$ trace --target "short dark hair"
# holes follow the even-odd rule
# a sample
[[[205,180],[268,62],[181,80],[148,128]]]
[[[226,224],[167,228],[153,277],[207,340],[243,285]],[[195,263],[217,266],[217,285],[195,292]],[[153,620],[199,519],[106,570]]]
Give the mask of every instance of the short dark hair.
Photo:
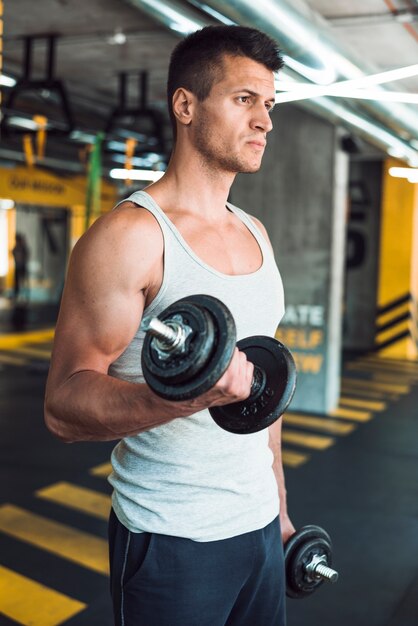
[[[224,55],[247,57],[263,65],[271,71],[278,71],[284,65],[278,44],[266,34],[256,29],[242,26],[208,26],[189,35],[176,45],[172,53],[169,67],[167,87],[168,108],[175,138],[176,134],[176,121],[172,109],[172,99],[175,92],[178,88],[182,87],[192,92],[200,102],[205,100],[209,94],[215,81],[219,77],[222,66],[222,59]]]

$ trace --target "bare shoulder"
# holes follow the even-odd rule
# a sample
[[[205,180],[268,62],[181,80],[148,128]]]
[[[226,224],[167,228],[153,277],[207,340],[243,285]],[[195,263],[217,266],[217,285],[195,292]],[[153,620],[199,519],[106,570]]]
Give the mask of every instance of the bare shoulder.
[[[161,231],[157,221],[149,211],[131,202],[124,202],[112,211],[100,217],[81,238],[77,245],[100,245],[104,243],[108,245],[112,243],[112,249],[116,250],[132,243],[136,248],[140,243],[141,246],[146,246],[152,249],[159,241],[160,245],[156,249],[162,249],[163,243]]]
[[[272,245],[266,229],[262,222],[257,218],[251,215],[250,216],[251,220],[252,220],[266,240],[272,250]]]
[[[96,266],[98,270],[93,272],[96,279],[103,273],[108,281],[113,276],[119,281],[125,277],[132,280],[138,279],[139,283],[146,282],[146,276],[149,270],[162,258],[164,245],[161,230],[156,220],[150,212],[130,202],[125,202],[112,211],[100,217],[80,239],[74,248],[70,265],[82,264],[84,268]],[[111,270],[111,275],[106,274],[106,270]],[[145,284],[139,284],[138,288],[143,288]],[[137,267],[139,272],[135,271]]]

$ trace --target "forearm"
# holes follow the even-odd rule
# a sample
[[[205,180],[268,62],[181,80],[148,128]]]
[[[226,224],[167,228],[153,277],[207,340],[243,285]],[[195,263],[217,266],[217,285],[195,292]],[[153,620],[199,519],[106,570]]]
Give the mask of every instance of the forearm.
[[[67,442],[92,440],[101,441],[118,439],[145,431],[168,422],[177,417],[189,415],[200,409],[190,404],[168,402],[156,396],[146,384],[131,383],[91,370],[77,372],[63,383],[54,387],[48,384],[45,399],[45,420],[48,428],[57,437]]]
[[[274,455],[273,468],[277,483],[280,501],[280,519],[283,542],[285,543],[292,536],[295,531],[295,529],[289,517],[287,507],[287,494],[282,460],[281,437],[282,423],[283,417],[269,427],[269,445]]]
[[[274,456],[273,469],[278,487],[280,503],[280,508],[281,512],[287,511],[287,495],[282,459],[281,435],[282,425],[282,418],[274,423],[269,429],[269,445],[272,450]]]

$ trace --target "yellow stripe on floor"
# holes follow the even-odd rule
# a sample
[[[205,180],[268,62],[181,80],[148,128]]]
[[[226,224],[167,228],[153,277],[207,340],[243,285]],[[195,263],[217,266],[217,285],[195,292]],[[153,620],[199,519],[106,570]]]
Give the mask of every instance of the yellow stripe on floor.
[[[387,383],[380,383],[374,382],[370,380],[361,380],[353,378],[343,377],[342,380],[342,384],[346,385],[351,386],[363,387],[368,389],[386,391],[398,393],[403,394],[409,393],[410,389],[409,385],[399,385]]]
[[[353,424],[342,423],[336,420],[331,419],[328,417],[323,418],[297,414],[295,413],[287,413],[284,418],[284,424],[288,425],[289,424],[295,426],[301,426],[330,433],[330,434],[341,435],[346,435],[350,433],[355,429],[355,425]]]
[[[388,367],[377,367],[373,365],[368,365],[367,363],[363,363],[355,367],[349,367],[351,372],[365,372],[372,375],[377,381],[377,377],[382,376],[382,379],[386,377],[396,383],[418,383],[418,372],[410,372],[407,370],[402,371],[393,369]]]
[[[89,473],[92,475],[103,478],[107,478],[110,474],[112,470],[112,466],[110,462],[106,462],[106,463],[101,464],[90,469]]]
[[[28,543],[102,574],[109,574],[107,542],[103,539],[57,522],[52,521],[13,505],[5,504],[0,507],[0,531],[14,538]]]
[[[335,439],[331,437],[327,437],[319,435],[315,435],[302,433],[298,433],[294,431],[288,431],[286,428],[282,433],[282,442],[294,444],[304,447],[320,450],[324,450],[330,447],[335,443]]]
[[[340,405],[345,405],[345,406],[361,408],[367,409],[373,411],[383,411],[387,406],[385,402],[374,401],[363,399],[353,398],[345,396],[341,396],[339,402]]]
[[[418,371],[418,361],[416,360],[384,358],[373,355],[369,355],[361,358],[361,360],[373,363],[384,363],[389,364],[395,367],[400,366],[400,367],[405,366],[415,367]]]
[[[17,357],[12,355],[0,353],[0,363],[1,363],[9,365],[16,365],[20,366],[28,364],[28,360],[22,357]]]
[[[282,450],[282,459],[283,465],[289,467],[296,468],[300,466],[308,461],[310,457],[310,455],[303,454],[287,450]]]
[[[332,411],[328,414],[333,417],[352,420],[360,422],[365,422],[370,420],[373,416],[370,411],[361,411],[356,409],[352,409],[340,407],[338,407]]]
[[[55,331],[54,327],[49,329],[44,329],[36,331],[31,331],[13,334],[4,335],[0,337],[0,349],[12,349],[30,343],[42,343],[53,340]]]
[[[418,375],[418,367],[414,365],[412,367],[408,365],[401,366],[383,362],[360,361],[356,362],[348,363],[345,367],[350,370],[373,371],[385,371],[400,375],[405,373],[412,375]]]
[[[343,381],[341,388],[341,392],[346,396],[354,396],[359,399],[365,398],[366,399],[370,399],[385,400],[389,399],[395,401],[399,399],[399,395],[397,394],[374,390],[367,388],[354,387],[351,385],[345,385]]]
[[[87,605],[10,570],[0,565],[0,613],[24,626],[58,626],[86,608]]]
[[[375,382],[386,384],[386,383],[393,384],[405,384],[411,386],[415,386],[418,382],[418,377],[412,378],[407,375],[399,376],[395,376],[392,374],[385,374],[377,373],[372,375],[371,379]]]
[[[14,352],[17,354],[48,360],[50,360],[51,356],[51,350],[40,349],[24,346],[20,346],[15,348]]]
[[[110,496],[100,493],[96,491],[65,482],[60,482],[39,490],[35,493],[38,497],[75,509],[102,519],[108,519],[111,505]]]

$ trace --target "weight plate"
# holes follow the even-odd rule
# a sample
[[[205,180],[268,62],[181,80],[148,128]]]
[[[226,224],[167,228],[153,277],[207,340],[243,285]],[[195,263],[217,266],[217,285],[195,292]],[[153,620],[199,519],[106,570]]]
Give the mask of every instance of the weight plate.
[[[192,399],[208,391],[221,377],[226,370],[232,358],[236,343],[236,332],[234,319],[228,308],[219,299],[203,294],[197,294],[177,301],[161,313],[158,317],[164,320],[167,309],[172,316],[186,303],[199,309],[203,309],[210,319],[213,327],[213,339],[210,350],[202,349],[205,362],[203,367],[185,380],[170,383],[155,376],[147,366],[148,360],[143,351],[142,361],[144,377],[146,381],[156,394],[169,400],[178,401]],[[149,350],[147,346],[145,354],[149,356]]]
[[[329,566],[331,566],[332,550],[331,538],[323,528],[315,525],[306,525],[300,529],[289,538],[284,547],[284,553],[286,577],[286,593],[288,597],[297,598],[301,598],[308,594],[305,588],[301,589],[299,584],[300,578],[300,570],[298,566],[298,561],[303,553],[304,546],[308,545],[313,541],[317,546],[322,545],[326,547],[329,553],[327,557]],[[309,582],[304,582],[310,594],[312,591]]]
[[[316,525],[306,525],[302,527],[289,538],[285,545],[284,549],[285,559],[291,558],[292,553],[302,544],[306,541],[315,538],[321,539],[322,538],[326,540],[331,546],[332,544],[331,539],[329,535],[323,528]]]
[[[234,434],[248,434],[257,432],[271,425],[286,411],[294,394],[296,382],[296,367],[290,351],[280,342],[273,338],[266,336],[252,336],[238,342],[236,346],[247,355],[248,360],[264,370],[266,374],[266,384],[263,393],[253,401],[251,397],[243,401],[227,405],[210,408],[210,412],[215,422],[224,429]]]
[[[313,557],[318,556],[320,557],[325,556],[327,565],[331,567],[332,563],[331,545],[324,539],[313,538],[302,545],[295,552],[286,571],[286,593],[290,588],[293,597],[301,598],[311,594],[320,586],[325,582],[322,578],[317,579],[312,576],[306,571],[306,567],[311,561]]]
[[[163,311],[158,317],[162,322],[180,324],[184,326],[187,332],[184,346],[182,350],[161,351],[159,339],[150,333],[146,333],[141,357],[144,376],[152,375],[163,385],[170,385],[191,379],[203,369],[214,349],[215,334],[212,318],[205,309],[190,302],[190,300],[176,302]]]

